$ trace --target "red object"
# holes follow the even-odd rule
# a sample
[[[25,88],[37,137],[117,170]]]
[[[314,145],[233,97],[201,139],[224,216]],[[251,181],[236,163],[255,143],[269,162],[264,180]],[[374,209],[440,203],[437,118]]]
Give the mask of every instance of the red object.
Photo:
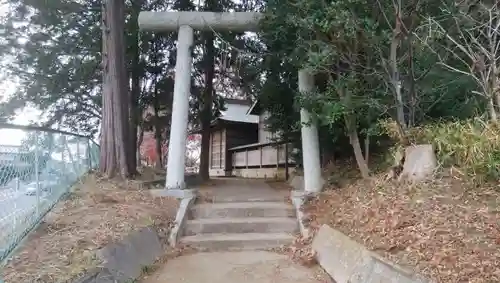
[[[140,147],[140,154],[141,160],[143,160],[149,165],[154,165],[157,159],[156,146],[156,141],[155,137],[154,132],[144,132],[143,141]],[[201,139],[201,135],[189,135],[187,138],[188,141],[198,141]],[[162,145],[162,153],[163,157],[167,156],[168,150],[168,145],[166,141]]]

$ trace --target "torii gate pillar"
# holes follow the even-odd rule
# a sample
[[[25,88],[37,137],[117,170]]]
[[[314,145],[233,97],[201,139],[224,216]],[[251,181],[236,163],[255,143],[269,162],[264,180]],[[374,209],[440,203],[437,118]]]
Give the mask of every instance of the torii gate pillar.
[[[178,31],[177,55],[172,113],[171,127],[168,151],[167,174],[165,188],[171,191],[186,189],[184,178],[186,147],[191,80],[192,60],[193,29],[205,31],[221,30],[242,31],[256,31],[263,16],[257,12],[234,12],[230,13],[222,12],[141,12],[138,19],[138,23],[141,30],[158,31]],[[309,130],[306,135],[317,135],[317,128],[311,128],[316,131]],[[307,182],[304,190],[317,191],[319,188],[309,188]],[[317,147],[317,144],[304,144],[305,148]],[[319,161],[319,155],[317,159],[308,159],[307,164],[311,164],[310,160]],[[319,163],[312,166],[308,168],[319,168]],[[306,143],[312,140],[305,138],[302,143]],[[311,170],[305,170],[305,175]],[[311,180],[310,184],[317,184]]]

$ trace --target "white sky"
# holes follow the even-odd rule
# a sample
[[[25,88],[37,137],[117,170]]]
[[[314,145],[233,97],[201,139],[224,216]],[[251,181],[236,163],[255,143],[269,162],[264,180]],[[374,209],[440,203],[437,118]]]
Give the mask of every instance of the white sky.
[[[22,139],[26,136],[26,132],[21,130],[7,129],[0,129],[0,145],[20,145]],[[19,125],[29,125],[32,121],[36,121],[40,119],[41,112],[36,109],[30,107],[26,107],[17,113],[16,117],[11,123]],[[5,80],[0,85],[0,101],[5,101],[15,91],[18,86],[17,83],[9,80]]]
[[[19,145],[26,134],[26,132],[21,130],[0,129],[0,145]],[[18,112],[15,118],[11,123],[21,125],[27,125],[31,123],[31,121],[35,121],[39,120],[41,112],[33,108],[28,107]],[[0,85],[0,101],[4,101],[10,96],[14,93],[18,85],[15,81],[9,80],[4,80]],[[0,4],[0,17],[4,17],[8,9],[7,4]]]

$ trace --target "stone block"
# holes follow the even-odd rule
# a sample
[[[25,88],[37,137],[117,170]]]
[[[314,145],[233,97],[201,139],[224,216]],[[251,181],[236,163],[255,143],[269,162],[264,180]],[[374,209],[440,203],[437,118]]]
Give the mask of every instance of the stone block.
[[[388,261],[376,254],[369,251],[363,246],[336,230],[324,224],[313,239],[312,248],[316,252],[318,262],[333,279],[338,283],[423,283],[430,282],[425,279],[414,274],[414,273]]]
[[[312,247],[317,254],[317,260],[321,265],[337,283],[363,283],[369,275],[373,262],[367,250],[362,246],[336,230],[326,225],[323,225],[313,240]]]
[[[421,145],[416,145],[405,148],[405,160],[402,172],[400,176],[400,180],[421,181],[426,179],[433,175],[434,172],[437,167],[437,161],[433,146],[430,144],[425,144]]]
[[[427,282],[423,279],[417,278],[413,275],[411,271],[402,268],[396,265],[392,264],[388,261],[376,255],[371,255],[374,263],[372,272],[370,278],[364,283],[422,283]]]
[[[189,212],[192,205],[193,205],[196,199],[196,197],[192,196],[191,197],[183,198],[180,203],[177,211],[176,218],[174,223],[174,227],[171,229],[169,237],[169,243],[172,247],[176,247],[179,237],[180,237],[185,225],[188,215],[188,210]]]
[[[98,252],[98,257],[103,261],[105,269],[109,270],[109,272],[117,282],[128,282],[137,278],[141,275],[143,268],[152,264],[163,254],[163,248],[157,234],[153,229],[148,227],[138,231],[133,232],[126,237],[121,241],[117,243],[113,243],[106,246]]]

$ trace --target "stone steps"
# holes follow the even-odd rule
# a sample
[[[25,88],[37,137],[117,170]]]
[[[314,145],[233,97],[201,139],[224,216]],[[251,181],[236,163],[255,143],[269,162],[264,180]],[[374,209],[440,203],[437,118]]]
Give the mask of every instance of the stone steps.
[[[246,194],[245,193],[239,194],[222,194],[216,195],[212,197],[214,203],[223,203],[246,202],[283,202],[287,199],[283,195],[277,194],[267,194],[264,192],[260,193],[256,193]]]
[[[191,219],[204,218],[230,218],[253,217],[295,217],[295,212],[292,206],[282,202],[230,202],[226,203],[208,203],[195,205],[191,210]]]
[[[187,221],[184,226],[180,242],[199,249],[220,250],[251,249],[263,249],[279,247],[291,243],[299,229],[293,206],[284,202],[283,196],[277,197],[271,194],[255,194],[251,196],[243,193],[239,195],[233,193],[229,195],[223,195],[214,200],[218,202],[197,204],[190,208]]]
[[[210,233],[278,233],[282,232],[293,233],[297,232],[297,222],[295,219],[286,217],[249,217],[245,218],[224,218],[216,219],[212,218],[189,220],[187,221],[185,229],[185,235],[189,236],[192,235]]]
[[[293,234],[285,233],[233,233],[229,234],[214,233],[210,234],[199,234],[191,236],[186,236],[181,239],[181,242],[195,248],[215,250],[237,250],[260,249],[273,248],[288,244],[292,242],[294,238]]]

